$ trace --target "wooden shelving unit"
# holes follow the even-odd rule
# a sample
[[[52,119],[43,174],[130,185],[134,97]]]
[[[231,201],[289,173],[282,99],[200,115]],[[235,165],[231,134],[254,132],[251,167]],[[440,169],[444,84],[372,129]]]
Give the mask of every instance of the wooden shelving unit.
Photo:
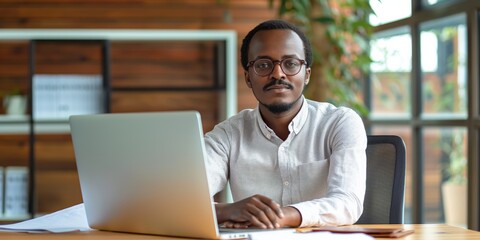
[[[45,138],[66,139],[60,135],[69,135],[69,129],[67,119],[61,119],[36,121],[31,108],[35,104],[32,97],[32,79],[37,71],[35,62],[38,44],[49,42],[55,42],[59,44],[63,42],[98,42],[101,46],[102,65],[101,69],[104,87],[105,112],[151,111],[157,109],[175,110],[176,106],[170,104],[177,102],[180,110],[185,107],[181,100],[187,98],[195,98],[194,101],[204,101],[206,105],[201,107],[200,112],[204,111],[210,122],[220,121],[229,117],[237,112],[237,53],[236,32],[226,30],[124,30],[90,29],[75,30],[59,29],[1,29],[0,34],[0,44],[4,41],[27,41],[29,45],[29,82],[30,86],[29,99],[30,107],[28,115],[16,117],[0,115],[0,135],[11,134],[29,135],[28,139],[29,158],[28,162],[29,172],[29,211],[32,216],[37,213],[36,208],[36,173],[38,168],[36,152],[49,148],[42,145],[42,149],[38,149],[36,145],[37,136],[44,134],[52,134],[56,136]],[[128,79],[118,80],[112,74],[112,45],[119,44],[150,44],[160,42],[215,42],[212,48],[214,51],[213,56],[210,60],[214,62],[213,67],[212,81],[204,85],[196,85],[187,81],[181,84],[158,83],[146,80],[137,80],[134,76]],[[149,108],[144,108],[140,103],[130,104],[132,99],[143,101],[147,99],[152,99],[158,102],[162,99],[173,99],[168,103],[157,104]],[[61,169],[56,172],[61,174],[62,165],[53,168]],[[212,108],[219,109],[214,113],[210,113]],[[217,106],[210,106],[214,101],[216,101]],[[120,50],[118,54],[129,54]],[[183,70],[189,72],[188,66]],[[45,170],[45,166],[40,168]],[[9,219],[14,221],[19,219]]]

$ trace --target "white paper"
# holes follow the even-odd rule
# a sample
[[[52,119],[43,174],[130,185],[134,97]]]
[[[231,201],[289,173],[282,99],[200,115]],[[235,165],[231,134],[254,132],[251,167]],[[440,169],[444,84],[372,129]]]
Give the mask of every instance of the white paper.
[[[298,233],[293,230],[291,231],[267,231],[251,233],[249,235],[249,240],[273,240],[271,239],[280,240],[316,240],[320,239],[325,240],[353,240],[351,239],[360,240],[374,240],[374,238],[368,235],[361,233],[349,234],[341,233],[319,232]]]
[[[29,171],[27,167],[14,166],[10,166],[5,168],[5,189],[4,216],[7,218],[25,218],[28,214],[28,173]]]
[[[44,232],[59,233],[63,232],[84,231],[89,231],[93,230],[88,225],[85,211],[83,203],[59,211],[36,218],[17,223],[4,225],[0,225],[0,231],[17,232],[26,232],[35,233]]]

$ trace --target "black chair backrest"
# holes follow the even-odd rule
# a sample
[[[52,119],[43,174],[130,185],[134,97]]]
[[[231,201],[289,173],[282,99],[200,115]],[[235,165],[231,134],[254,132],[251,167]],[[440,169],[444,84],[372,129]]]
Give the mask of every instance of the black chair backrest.
[[[368,137],[368,143],[366,152],[367,158],[367,165],[366,188],[363,213],[356,224],[403,224],[404,215],[405,172],[406,162],[405,144],[399,136],[387,135],[372,135]]]

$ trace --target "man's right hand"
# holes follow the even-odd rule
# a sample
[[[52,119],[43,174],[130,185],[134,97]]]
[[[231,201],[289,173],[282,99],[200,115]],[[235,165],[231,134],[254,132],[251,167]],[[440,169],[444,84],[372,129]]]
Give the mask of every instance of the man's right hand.
[[[220,223],[226,223],[226,227],[239,228],[253,227],[262,228],[280,228],[279,219],[284,217],[283,213],[279,204],[267,197],[262,195],[255,195],[237,202],[229,204],[216,204],[217,221]]]

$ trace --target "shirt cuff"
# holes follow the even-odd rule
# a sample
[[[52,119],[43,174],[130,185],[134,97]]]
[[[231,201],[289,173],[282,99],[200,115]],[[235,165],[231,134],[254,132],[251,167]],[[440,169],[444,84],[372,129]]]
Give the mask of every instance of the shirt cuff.
[[[299,211],[301,216],[301,223],[299,227],[303,227],[320,226],[320,225],[317,219],[318,217],[316,213],[315,209],[310,208],[304,204],[300,203],[298,204],[288,205],[291,207],[293,207]]]

